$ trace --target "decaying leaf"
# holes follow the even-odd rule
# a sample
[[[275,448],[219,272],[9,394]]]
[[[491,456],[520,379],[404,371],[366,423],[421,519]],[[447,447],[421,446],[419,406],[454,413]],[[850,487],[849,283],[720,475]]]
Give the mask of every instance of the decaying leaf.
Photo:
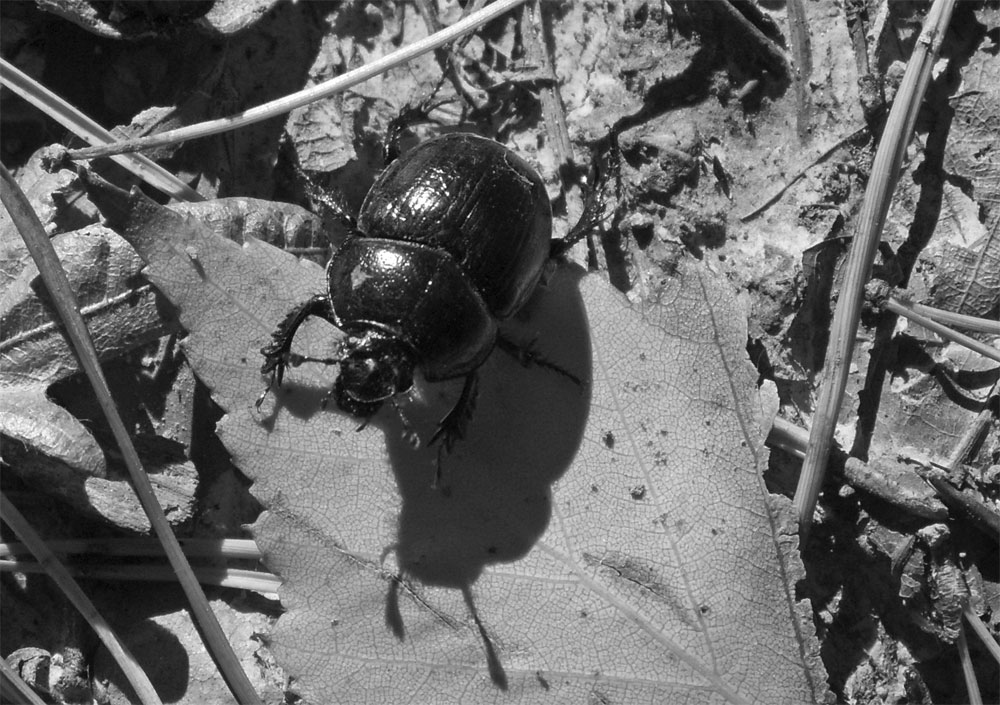
[[[54,237],[53,244],[76,295],[80,309],[102,360],[112,359],[171,330],[172,318],[169,306],[140,275],[142,263],[130,246],[112,231],[97,225]],[[51,384],[67,377],[79,370],[77,361],[33,263],[25,266],[14,280],[0,290],[0,352],[5,360],[0,379],[6,385]]]
[[[80,510],[133,530],[148,531],[148,523],[129,484],[117,476],[109,478],[103,450],[82,422],[47,397],[48,387],[78,371],[78,363],[33,262],[29,261],[22,248],[10,246],[3,270],[17,273],[0,286],[0,354],[4,361],[0,375],[0,432],[5,438],[4,457],[12,471],[30,484],[62,498]],[[53,244],[73,288],[101,360],[111,360],[166,333],[175,325],[170,306],[140,275],[142,263],[130,246],[112,231],[97,225],[55,236]],[[168,513],[175,522],[188,520],[194,507],[195,470],[189,463],[158,479]]]

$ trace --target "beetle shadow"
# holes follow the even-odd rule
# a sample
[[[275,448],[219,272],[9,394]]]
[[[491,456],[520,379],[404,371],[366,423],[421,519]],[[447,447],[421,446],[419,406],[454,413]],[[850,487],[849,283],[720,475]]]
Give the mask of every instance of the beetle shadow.
[[[479,370],[478,398],[464,437],[456,441],[451,452],[440,456],[440,486],[433,487],[439,461],[439,448],[414,449],[406,440],[398,415],[389,409],[374,420],[382,428],[402,501],[395,552],[403,574],[426,585],[468,589],[487,565],[513,561],[525,556],[545,530],[551,517],[552,484],[570,467],[580,445],[590,407],[592,368],[588,320],[578,288],[583,269],[561,264],[518,315],[503,324],[502,334],[582,380],[579,384],[554,371],[534,365],[528,367],[497,347]],[[428,438],[462,386],[460,382],[450,386],[449,398],[414,412],[404,406],[401,411],[416,426],[421,438]]]

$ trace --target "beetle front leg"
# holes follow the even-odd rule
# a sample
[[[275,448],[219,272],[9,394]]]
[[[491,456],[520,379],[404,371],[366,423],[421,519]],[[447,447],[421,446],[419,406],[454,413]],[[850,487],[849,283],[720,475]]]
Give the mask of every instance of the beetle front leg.
[[[444,76],[442,78],[428,96],[415,105],[407,103],[389,123],[383,142],[383,162],[386,167],[400,156],[400,142],[403,134],[409,127],[430,121],[430,112],[444,104],[448,103],[451,99],[433,100],[440,86]]]
[[[333,313],[328,294],[317,294],[291,311],[281,323],[272,335],[272,341],[259,350],[265,359],[260,371],[262,375],[270,374],[268,385],[256,402],[258,410],[272,387],[281,385],[285,368],[292,358],[291,347],[293,339],[298,329],[309,316],[318,316],[332,321]]]

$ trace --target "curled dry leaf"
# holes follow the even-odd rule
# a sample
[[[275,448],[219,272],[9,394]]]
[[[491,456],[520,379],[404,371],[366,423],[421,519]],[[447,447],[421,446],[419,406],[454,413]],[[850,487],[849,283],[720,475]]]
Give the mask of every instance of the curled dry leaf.
[[[109,478],[104,453],[90,432],[76,417],[50,400],[46,393],[51,384],[67,378],[78,370],[78,363],[40,280],[36,268],[22,248],[8,247],[2,269],[17,273],[0,287],[0,355],[5,360],[0,376],[0,433],[5,438],[4,457],[11,469],[31,485],[61,497],[80,510],[133,530],[148,531],[148,524],[127,482]],[[169,304],[140,276],[142,263],[130,246],[112,231],[97,225],[53,237],[54,245],[73,288],[102,361],[113,359],[168,332],[175,325]],[[160,478],[164,502],[174,522],[190,518],[194,499],[194,468],[189,464],[175,464],[171,473]]]
[[[186,28],[225,36],[247,29],[267,13],[276,4],[276,0],[217,0],[210,2],[165,3],[161,2],[136,2],[105,5],[76,0],[63,1],[39,0],[38,5],[40,9],[56,14],[99,36],[114,39],[147,39],[176,33],[179,29]]]

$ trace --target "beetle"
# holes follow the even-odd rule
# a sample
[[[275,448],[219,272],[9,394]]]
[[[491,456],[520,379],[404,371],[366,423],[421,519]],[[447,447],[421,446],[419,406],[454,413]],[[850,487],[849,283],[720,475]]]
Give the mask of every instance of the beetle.
[[[524,364],[536,363],[579,381],[574,375],[499,335],[498,323],[518,312],[535,290],[550,257],[557,256],[593,229],[603,213],[603,201],[591,196],[579,223],[562,239],[551,238],[552,211],[541,177],[525,160],[498,142],[469,133],[451,133],[422,142],[398,158],[398,130],[385,149],[388,164],[370,188],[355,219],[335,200],[319,198],[348,224],[351,234],[327,262],[326,289],[290,311],[261,351],[264,359],[260,374],[270,376],[268,386],[256,403],[258,409],[272,386],[280,386],[286,365],[308,360],[340,365],[330,396],[341,410],[358,417],[370,417],[385,403],[411,390],[416,369],[430,382],[465,377],[460,398],[439,425],[430,443],[442,439],[446,451],[461,434],[476,399],[476,372],[496,346],[519,355]],[[326,319],[345,334],[334,357],[324,360],[293,355],[290,348],[297,329],[310,315]]]

